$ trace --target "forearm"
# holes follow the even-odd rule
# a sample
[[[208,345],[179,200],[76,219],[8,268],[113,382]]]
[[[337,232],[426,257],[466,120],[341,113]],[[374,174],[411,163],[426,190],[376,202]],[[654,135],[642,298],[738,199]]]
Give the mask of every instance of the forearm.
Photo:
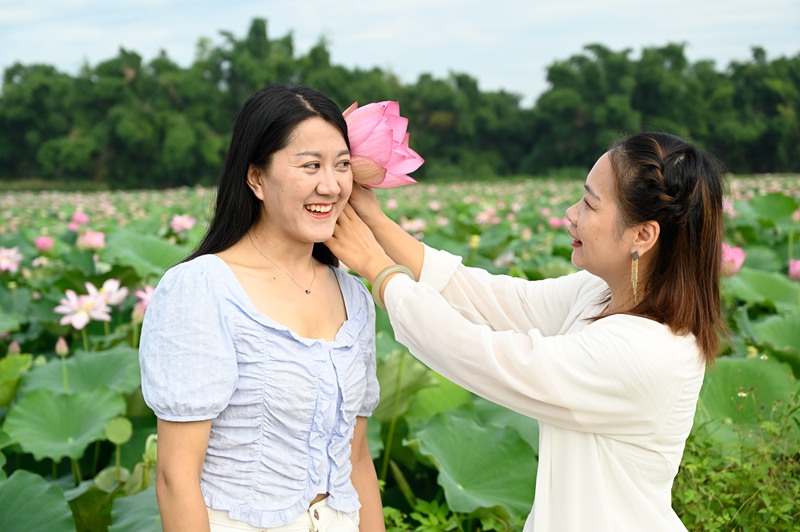
[[[172,483],[160,476],[157,480],[156,489],[159,508],[164,532],[208,532],[210,528],[207,509],[201,493],[199,487],[183,485]]]
[[[420,278],[424,255],[424,245],[408,233],[386,215],[370,220],[368,224],[376,239],[386,253],[395,263],[405,265],[411,269],[416,280]]]
[[[358,494],[361,507],[359,514],[360,523],[358,528],[363,531],[380,532],[385,530],[383,511],[378,484],[377,475],[371,458],[367,457],[353,463],[351,480]]]

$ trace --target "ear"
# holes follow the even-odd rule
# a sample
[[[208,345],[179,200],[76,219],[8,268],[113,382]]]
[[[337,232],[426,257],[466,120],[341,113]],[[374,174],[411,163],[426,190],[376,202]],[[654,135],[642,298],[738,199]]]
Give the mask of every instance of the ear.
[[[638,251],[640,256],[643,255],[655,247],[660,234],[660,225],[655,221],[647,221],[634,228],[635,233],[632,244],[632,251],[634,250]]]
[[[262,170],[253,164],[250,164],[247,173],[247,184],[254,194],[259,200],[264,200],[264,192],[262,184]]]

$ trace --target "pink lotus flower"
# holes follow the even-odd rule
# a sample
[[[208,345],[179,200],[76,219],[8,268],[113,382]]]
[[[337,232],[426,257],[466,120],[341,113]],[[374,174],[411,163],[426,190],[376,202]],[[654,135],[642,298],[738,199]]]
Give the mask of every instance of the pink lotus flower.
[[[137,290],[134,295],[138,298],[138,302],[134,305],[133,312],[133,320],[138,323],[142,323],[147,306],[154,292],[154,288],[150,285],[146,285],[143,290]]]
[[[59,337],[56,343],[55,347],[55,351],[58,356],[63,357],[67,356],[69,353],[69,349],[68,345],[66,341],[63,337]]]
[[[102,298],[88,295],[82,295],[78,296],[73,290],[66,290],[66,298],[62,298],[59,305],[55,307],[54,312],[65,315],[60,321],[60,325],[70,325],[79,330],[83,329],[91,320],[104,321],[111,321],[110,309]]]
[[[800,280],[800,259],[799,259],[789,261],[788,274],[790,278],[796,280]]]
[[[105,248],[105,236],[103,232],[91,231],[86,231],[80,235],[77,240],[77,246],[82,249],[93,250]]]
[[[11,340],[13,341],[8,345],[7,355],[19,355],[21,352],[21,347],[19,343],[15,340]]]
[[[18,271],[20,262],[22,261],[23,257],[19,252],[18,247],[7,248],[0,247],[0,271],[8,271],[15,274]]]
[[[424,161],[419,155],[408,146],[409,136],[407,132],[408,119],[399,115],[399,103],[392,100],[369,104],[359,108],[357,102],[353,103],[343,114],[347,123],[354,180],[363,185],[386,188],[416,183],[414,179],[406,175],[420,167]]]
[[[556,229],[569,226],[569,221],[567,218],[551,217],[547,220],[551,228]]]
[[[54,238],[47,236],[39,236],[34,239],[34,244],[37,250],[41,253],[47,253],[51,251],[54,245]]]
[[[183,214],[177,214],[172,217],[170,223],[170,227],[174,233],[179,233],[183,231],[188,231],[192,229],[196,223],[196,218],[189,215]]]
[[[85,225],[90,221],[88,215],[81,211],[77,211],[72,215],[71,221],[79,227]]]
[[[91,282],[86,282],[85,284],[88,294],[93,297],[103,300],[107,305],[114,306],[121,304],[127,296],[129,292],[128,288],[124,287],[120,287],[120,281],[115,279],[108,279],[103,284],[99,291]]]
[[[722,261],[722,276],[732,276],[739,272],[744,262],[746,255],[745,251],[740,247],[732,247],[726,243],[722,243],[723,254]]]

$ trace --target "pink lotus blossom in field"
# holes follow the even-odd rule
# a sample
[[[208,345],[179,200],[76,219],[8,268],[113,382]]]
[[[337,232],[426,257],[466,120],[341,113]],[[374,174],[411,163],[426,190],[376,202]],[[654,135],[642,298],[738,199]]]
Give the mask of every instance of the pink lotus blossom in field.
[[[723,254],[722,261],[722,276],[732,276],[739,272],[744,262],[746,254],[742,247],[733,247],[726,243],[722,243]]]
[[[189,231],[195,226],[196,222],[196,218],[192,216],[185,214],[177,214],[172,217],[170,223],[170,227],[174,233],[180,233],[184,231]]]
[[[59,337],[55,345],[55,351],[58,356],[62,357],[66,357],[69,353],[69,349],[68,345],[66,341],[63,337]]]
[[[408,146],[409,136],[407,132],[408,119],[399,115],[399,103],[392,100],[368,104],[359,108],[357,102],[352,104],[343,114],[347,123],[354,180],[360,184],[384,188],[401,186],[416,183],[414,179],[407,175],[420,167],[425,160]]]
[[[548,223],[551,228],[556,229],[569,226],[569,220],[565,217],[563,218],[555,217],[548,218]]]
[[[23,258],[19,251],[17,246],[9,248],[0,247],[0,272],[4,271],[8,271],[12,273],[16,273]]]
[[[10,355],[19,355],[21,352],[21,347],[19,343],[15,340],[12,340],[8,347],[7,354]]]
[[[107,305],[116,306],[122,303],[128,295],[129,291],[127,287],[120,287],[120,281],[116,279],[107,279],[99,290],[90,282],[85,283],[86,288],[89,295],[104,300]]]
[[[77,240],[77,246],[81,249],[95,250],[105,248],[105,234],[102,232],[88,230],[82,233]]]
[[[147,306],[154,292],[154,288],[150,285],[146,285],[143,290],[136,290],[135,295],[138,300],[133,307],[133,320],[138,323],[142,323]]]
[[[47,253],[51,251],[54,245],[54,238],[47,236],[39,236],[34,239],[34,244],[37,250],[41,253]]]
[[[789,277],[795,280],[800,280],[800,258],[795,260],[790,260],[789,262],[788,273]]]
[[[55,313],[64,314],[59,323],[62,325],[70,325],[76,329],[81,331],[91,320],[102,321],[111,321],[110,309],[102,298],[96,296],[84,295],[79,296],[72,290],[66,290],[66,297],[61,299],[59,305],[53,309]]]
[[[424,232],[426,228],[426,220],[417,218],[413,219],[408,219],[404,217],[401,220],[400,224],[403,229],[408,232]]]
[[[89,218],[87,214],[81,211],[76,211],[72,216],[70,221],[66,227],[71,231],[77,231],[89,222]]]
[[[399,205],[396,199],[392,198],[390,198],[386,201],[385,206],[385,208],[389,210],[393,210],[397,209]]]

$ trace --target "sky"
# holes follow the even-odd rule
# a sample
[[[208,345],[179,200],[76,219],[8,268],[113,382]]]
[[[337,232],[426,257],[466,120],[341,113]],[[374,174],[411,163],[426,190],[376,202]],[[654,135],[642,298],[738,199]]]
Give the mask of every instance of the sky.
[[[683,42],[689,61],[712,59],[721,72],[732,61],[749,61],[752,45],[766,49],[768,60],[800,54],[800,0],[673,0],[666,2],[623,0],[409,0],[402,2],[377,0],[0,0],[0,71],[18,62],[48,64],[73,75],[85,64],[93,65],[117,56],[120,47],[139,53],[147,63],[162,50],[180,66],[188,66],[194,58],[197,43],[201,36],[221,45],[221,30],[243,39],[254,17],[266,19],[271,40],[292,34],[296,55],[304,54],[324,37],[333,63],[350,68],[379,68],[396,74],[403,83],[414,83],[424,72],[443,79],[451,72],[465,73],[478,80],[480,91],[503,90],[521,95],[524,105],[531,105],[546,88],[547,66],[583,52],[583,46],[597,42],[615,51],[630,49],[634,60],[643,48]]]

